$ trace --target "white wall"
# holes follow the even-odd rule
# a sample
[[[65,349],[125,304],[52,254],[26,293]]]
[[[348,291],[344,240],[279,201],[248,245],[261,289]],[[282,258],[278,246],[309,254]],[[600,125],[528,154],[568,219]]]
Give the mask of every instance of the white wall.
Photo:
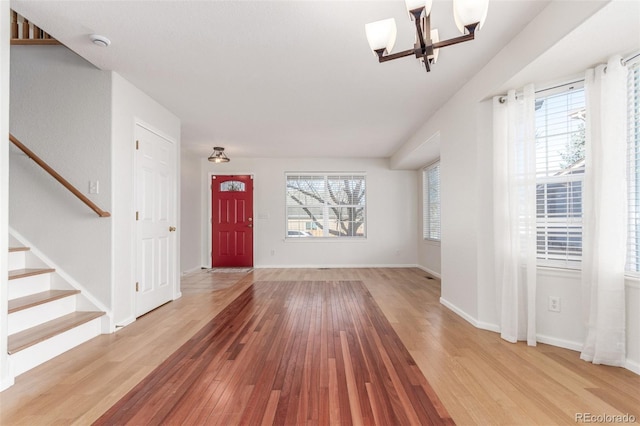
[[[134,306],[135,286],[135,248],[133,236],[135,235],[134,172],[135,138],[134,133],[136,123],[141,123],[177,144],[177,156],[180,151],[180,120],[173,114],[119,75],[113,71],[111,75],[112,89],[112,118],[111,133],[113,141],[113,163],[115,168],[113,176],[113,296],[113,316],[116,325],[125,325],[135,320]],[[177,200],[180,200],[180,183],[177,182]],[[179,158],[176,158],[176,172],[180,173]],[[176,258],[180,259],[179,243]],[[173,294],[177,297],[179,289]],[[179,277],[175,279],[179,284]]]
[[[209,174],[252,174],[254,178],[254,266],[259,267],[319,267],[404,266],[417,264],[417,196],[418,186],[415,171],[394,171],[389,169],[387,159],[298,159],[270,158],[256,159],[232,158],[230,163],[215,165],[202,158],[202,200],[210,200],[209,187]],[[286,230],[285,211],[285,172],[365,172],[367,177],[367,238],[360,240],[325,240],[285,239]],[[210,266],[209,202],[204,202],[202,208],[202,240],[201,264],[206,267]]]
[[[12,46],[11,51],[11,122],[10,127],[13,134],[72,184],[104,210],[110,211],[112,206],[110,121],[111,117],[111,80],[109,72],[101,71],[63,46]],[[100,218],[66,189],[21,152],[12,147],[10,151],[10,225],[43,252],[66,272],[88,289],[95,298],[106,306],[111,306],[111,218]],[[99,181],[99,194],[88,194],[90,181]]]
[[[0,144],[0,313],[0,340],[0,392],[13,384],[13,378],[10,374],[8,363],[7,344],[7,318],[6,314],[7,310],[8,250],[8,218],[9,210],[8,206],[9,192],[8,186],[9,174],[8,137],[0,137]],[[9,25],[1,25],[0,30],[0,135],[7,135],[9,131],[9,116],[10,58]],[[10,7],[8,1],[0,1],[0,22],[7,23],[10,18]]]
[[[525,82],[544,83],[565,81],[615,53],[627,53],[639,47],[640,29],[637,24],[639,4],[635,2],[552,2],[539,15],[448,102],[423,125],[391,159],[392,164],[401,165],[433,135],[440,133],[442,208],[442,302],[476,326],[493,330],[500,329],[493,272],[492,157],[492,115],[490,98]],[[538,337],[541,341],[579,350],[585,332],[579,276],[576,272],[539,269],[538,277]],[[628,368],[638,372],[640,357],[640,291],[637,283],[627,280]],[[558,313],[547,311],[548,296],[559,296],[562,300],[562,312]],[[419,262],[424,266],[426,261],[422,253]],[[610,31],[613,25],[617,31]]]
[[[201,218],[202,205],[204,202],[201,198],[201,162],[199,157],[190,151],[182,148],[181,157],[181,217],[179,230],[181,253],[179,270],[183,273],[191,272],[201,268],[201,264],[200,254],[202,245]]]

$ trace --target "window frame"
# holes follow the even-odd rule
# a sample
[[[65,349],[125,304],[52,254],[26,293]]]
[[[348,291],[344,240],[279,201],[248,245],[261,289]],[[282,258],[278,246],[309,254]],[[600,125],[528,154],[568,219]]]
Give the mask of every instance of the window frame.
[[[285,172],[285,241],[344,241],[363,240],[367,238],[367,222],[367,174],[364,172]],[[325,198],[323,204],[301,204],[297,206],[289,204],[289,182],[291,177],[323,178],[326,189],[329,179],[337,177],[348,178],[352,180],[355,178],[362,180],[364,185],[363,193],[359,200],[360,204],[339,204],[339,208],[362,208],[362,223],[356,230],[363,228],[362,235],[330,235],[331,228],[329,224],[331,215],[329,212],[332,207],[337,205],[331,203],[331,201]],[[299,236],[290,236],[288,231],[302,231],[304,230],[289,229],[289,208],[305,207],[322,208],[322,235],[310,235],[302,238]],[[308,231],[306,225],[304,231]]]
[[[628,219],[627,242],[625,265],[625,275],[634,278],[640,278],[640,58],[636,58],[626,64],[628,68],[627,91],[627,130],[627,185]],[[635,259],[632,263],[631,257]]]
[[[422,196],[423,198],[422,209],[423,241],[441,242],[442,233],[441,218],[441,186],[440,159],[438,159],[423,168],[422,173]],[[437,228],[436,230],[432,229],[432,223],[431,210],[432,204],[430,194],[432,187],[432,180],[429,176],[429,172],[437,168],[437,173],[438,177],[437,182],[438,207]]]

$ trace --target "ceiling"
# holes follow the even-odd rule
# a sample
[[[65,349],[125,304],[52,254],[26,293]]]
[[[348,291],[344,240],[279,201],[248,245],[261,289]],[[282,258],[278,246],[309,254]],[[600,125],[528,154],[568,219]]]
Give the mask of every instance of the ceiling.
[[[441,49],[439,61],[428,75],[413,57],[379,64],[367,44],[364,29],[366,23],[394,16],[398,25],[398,38],[394,52],[410,48],[414,40],[414,28],[401,1],[198,1],[188,0],[92,1],[53,1],[13,0],[12,7],[100,69],[115,71],[177,115],[182,123],[182,146],[201,155],[209,155],[212,146],[223,146],[230,157],[389,157],[446,101],[548,4],[545,0],[491,0],[486,23],[474,41]],[[435,0],[432,12],[432,26],[439,29],[441,40],[459,35],[453,21],[451,0]],[[107,49],[93,45],[87,36],[94,33],[108,37],[112,43]]]

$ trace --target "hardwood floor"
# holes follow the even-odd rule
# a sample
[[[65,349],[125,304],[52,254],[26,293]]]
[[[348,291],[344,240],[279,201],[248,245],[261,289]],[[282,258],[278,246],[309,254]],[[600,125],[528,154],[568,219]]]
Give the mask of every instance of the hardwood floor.
[[[363,282],[455,422],[459,424],[575,424],[577,413],[590,413],[594,415],[632,415],[640,422],[640,377],[624,369],[593,365],[579,360],[579,353],[541,344],[534,348],[505,342],[495,333],[476,329],[439,303],[439,281],[426,279],[424,273],[417,269],[263,269],[244,274],[198,272],[182,279],[183,297],[148,314],[115,334],[100,336],[17,378],[15,385],[0,394],[0,425],[89,424],[96,420],[256,281],[330,281],[351,280]],[[276,396],[269,396],[266,407],[276,411]]]
[[[447,412],[361,281],[258,281],[248,288],[159,367],[99,419],[94,425],[129,424],[212,424],[229,425],[284,424],[288,425],[325,424],[407,425],[412,424],[453,424]]]

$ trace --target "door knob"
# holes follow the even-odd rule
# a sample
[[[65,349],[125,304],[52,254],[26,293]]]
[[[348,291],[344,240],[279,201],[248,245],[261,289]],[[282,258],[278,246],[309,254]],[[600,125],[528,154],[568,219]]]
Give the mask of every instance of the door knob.
[[[169,229],[170,232],[174,232],[176,231],[176,227],[170,226]]]
[[[252,228],[253,226],[251,223],[247,225],[249,228]]]

